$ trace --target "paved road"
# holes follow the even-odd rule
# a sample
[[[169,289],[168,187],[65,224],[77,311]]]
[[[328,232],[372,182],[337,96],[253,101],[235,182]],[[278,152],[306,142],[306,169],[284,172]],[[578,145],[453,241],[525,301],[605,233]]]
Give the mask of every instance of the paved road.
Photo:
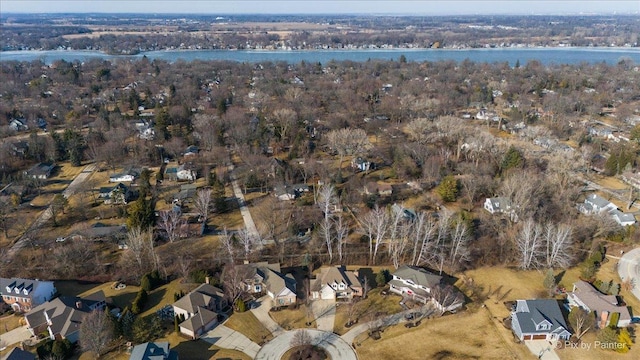
[[[311,307],[315,320],[317,329],[323,331],[333,332],[336,312],[336,303],[335,298],[331,300],[313,300],[311,303]]]
[[[620,259],[617,267],[619,275],[622,281],[631,280],[633,287],[631,291],[636,298],[640,300],[640,248],[637,248],[630,251],[623,255]]]
[[[285,332],[283,328],[270,317],[269,312],[273,305],[272,299],[267,295],[266,295],[257,300],[261,304],[256,308],[250,310],[256,317],[272,334],[275,337]]]
[[[233,164],[229,164],[228,169],[234,194],[237,199],[240,210],[247,232],[255,239],[260,239],[260,236],[254,221],[245,201],[244,196],[236,178],[235,174],[233,170],[234,168]],[[259,247],[263,246],[261,242],[258,246]]]
[[[312,344],[322,348],[328,353],[331,359],[348,360],[357,360],[357,356],[353,348],[345,341],[337,335],[331,332],[327,332],[313,329],[308,329],[304,330],[295,330],[286,332],[275,338],[262,347],[255,358],[257,360],[280,360],[287,350],[291,348],[290,344],[296,333],[301,331],[305,331],[310,335]]]
[[[50,206],[41,213],[22,236],[15,242],[11,248],[9,248],[3,260],[9,263],[15,255],[22,249],[25,248],[30,240],[30,234],[44,225],[52,216],[51,208]],[[82,183],[92,174],[95,169],[95,164],[88,164],[79,175],[78,174],[62,193],[65,198],[66,198],[75,193]]]
[[[4,333],[0,335],[0,347],[8,346],[14,344],[19,343],[28,339],[31,337],[31,333],[28,330],[26,324],[25,326],[19,327],[8,332]]]
[[[252,341],[244,335],[221,324],[220,324],[203,336],[200,339],[224,349],[230,349],[240,351],[246,354],[250,357],[255,358],[260,348],[260,346]]]

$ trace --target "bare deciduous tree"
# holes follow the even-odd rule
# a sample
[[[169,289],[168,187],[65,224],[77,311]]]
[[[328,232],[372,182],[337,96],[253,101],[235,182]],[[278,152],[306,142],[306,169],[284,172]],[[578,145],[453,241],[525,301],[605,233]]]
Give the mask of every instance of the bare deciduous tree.
[[[211,198],[212,190],[209,188],[205,188],[197,191],[196,200],[195,198],[194,206],[202,222],[206,223],[209,213]]]
[[[575,335],[578,340],[582,338],[586,333],[594,327],[595,323],[595,316],[592,312],[585,310],[578,306],[574,306],[571,310],[568,316],[570,324],[575,332]]]
[[[130,258],[134,264],[138,277],[152,269],[158,269],[159,260],[153,245],[153,234],[149,231],[144,231],[137,227],[128,230],[126,241],[125,241],[128,248],[123,254],[123,261],[127,262]]]
[[[342,215],[338,215],[334,221],[335,236],[336,242],[336,248],[338,256],[339,261],[342,262],[344,258],[344,253],[346,242],[349,232],[349,228],[346,222],[344,220]]]
[[[81,348],[86,352],[91,352],[95,354],[96,358],[100,357],[114,339],[114,325],[105,312],[101,310],[94,310],[84,316],[80,325],[80,338],[79,340]]]
[[[362,228],[369,240],[369,260],[375,265],[375,259],[377,255],[379,247],[385,238],[389,224],[389,216],[385,209],[381,208],[376,205],[374,209],[371,210],[360,220]]]
[[[462,305],[464,301],[464,295],[452,286],[450,285],[438,285],[431,289],[431,295],[438,313],[441,315],[445,313],[444,312],[453,310]]]
[[[180,237],[183,228],[186,222],[181,216],[179,212],[173,210],[169,210],[160,212],[160,217],[158,225],[158,228],[165,231],[170,242],[172,243]]]
[[[516,238],[516,246],[519,252],[520,257],[518,266],[522,269],[529,269],[539,267],[539,258],[540,254],[543,249],[541,227],[535,223],[532,219],[526,219]]]
[[[344,129],[332,130],[327,135],[328,143],[331,148],[339,154],[339,169],[341,169],[343,160],[345,155],[358,155],[363,153],[370,145],[366,132],[362,129],[342,128]]]
[[[568,225],[563,224],[555,225],[551,223],[548,223],[545,228],[545,241],[546,249],[545,254],[546,266],[549,268],[561,268],[565,269],[569,267],[573,259],[572,247],[573,243],[572,238],[572,228]]]
[[[302,329],[300,330],[296,330],[296,332],[291,339],[289,346],[293,348],[302,347],[306,346],[311,345],[312,340],[311,336],[306,330]]]
[[[232,262],[235,256],[234,241],[234,236],[224,227],[222,232],[221,235],[221,243],[226,251],[229,258]]]

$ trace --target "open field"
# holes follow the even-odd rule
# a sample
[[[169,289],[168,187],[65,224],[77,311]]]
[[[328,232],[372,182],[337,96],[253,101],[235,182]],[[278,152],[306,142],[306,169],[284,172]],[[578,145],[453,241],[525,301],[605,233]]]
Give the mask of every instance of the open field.
[[[408,329],[402,325],[398,325],[385,329],[380,340],[373,340],[365,333],[356,338],[356,350],[360,359],[390,359],[401,358],[407,360],[438,359],[533,359],[524,346],[516,345],[509,337],[508,343],[502,339],[486,310],[480,309],[474,312],[466,312],[428,320],[423,320],[422,324],[416,328]],[[510,348],[519,346],[521,351],[515,351]]]
[[[235,313],[223,324],[227,327],[237,331],[245,335],[252,341],[258,344],[264,343],[272,339],[273,337],[271,333],[255,316],[252,312],[248,311],[242,313]]]

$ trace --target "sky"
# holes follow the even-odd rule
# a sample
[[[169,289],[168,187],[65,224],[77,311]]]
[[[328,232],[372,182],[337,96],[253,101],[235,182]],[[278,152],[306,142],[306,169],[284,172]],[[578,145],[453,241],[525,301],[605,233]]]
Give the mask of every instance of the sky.
[[[522,0],[357,0],[332,0],[328,1],[302,0],[259,1],[253,0],[61,0],[0,0],[0,13],[161,13],[228,14],[337,14],[416,15],[511,14],[526,15],[537,14],[640,14],[640,0],[540,0],[536,1]]]

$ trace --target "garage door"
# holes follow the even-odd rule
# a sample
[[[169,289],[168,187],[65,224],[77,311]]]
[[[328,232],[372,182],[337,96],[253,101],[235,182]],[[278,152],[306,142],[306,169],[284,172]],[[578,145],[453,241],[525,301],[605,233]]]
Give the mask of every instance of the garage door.
[[[532,335],[532,340],[544,340],[546,339],[546,335]]]

